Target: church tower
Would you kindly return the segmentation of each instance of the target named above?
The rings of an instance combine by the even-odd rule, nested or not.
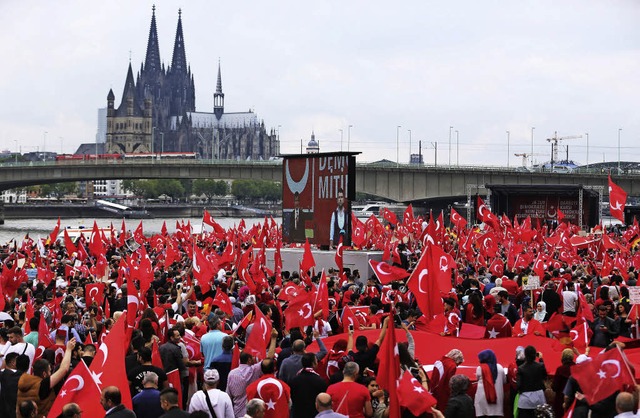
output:
[[[221,70],[220,61],[219,61],[217,78],[216,91],[214,94],[214,113],[217,120],[220,120],[224,112],[224,94],[222,91]]]
[[[192,75],[190,69],[187,64],[182,25],[181,10],[179,10],[179,15],[174,46],[171,66],[167,72],[167,81],[170,87],[170,93],[169,116],[176,116],[180,117],[185,116],[187,112],[195,112],[195,89]]]

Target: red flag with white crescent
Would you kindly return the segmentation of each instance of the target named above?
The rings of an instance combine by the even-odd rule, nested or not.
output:
[[[369,263],[376,276],[382,284],[388,284],[394,281],[404,280],[403,279],[409,276],[409,273],[405,270],[399,267],[393,266],[383,261],[379,262],[370,258]]]
[[[101,306],[104,299],[104,283],[98,282],[100,283],[95,283],[87,284],[85,287],[86,302],[86,306],[91,306],[95,301],[99,307]]]
[[[340,239],[338,245],[336,249],[335,260],[336,266],[338,267],[340,274],[343,270],[344,263],[343,260],[343,255],[344,251],[343,242],[343,238],[341,234]]]
[[[247,340],[244,350],[250,353],[259,359],[263,359],[266,354],[266,348],[271,337],[272,324],[271,320],[264,315],[260,309],[256,307],[255,312],[255,318],[251,332]]]
[[[49,417],[57,417],[61,415],[63,407],[69,403],[77,403],[84,416],[91,417],[104,416],[104,410],[100,402],[101,391],[100,388],[94,380],[84,361],[80,361],[67,378],[65,382],[62,386],[48,414]]]
[[[611,215],[619,220],[624,224],[624,211],[626,203],[627,197],[627,193],[619,186],[613,182],[610,175],[608,176],[609,192],[609,199],[610,211]]]

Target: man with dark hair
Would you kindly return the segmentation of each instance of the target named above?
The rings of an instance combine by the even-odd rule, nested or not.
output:
[[[108,386],[102,390],[100,400],[102,406],[106,412],[105,418],[137,418],[135,413],[124,406],[121,402],[121,394],[119,388],[115,386]]]
[[[178,328],[174,327],[169,330],[168,334],[169,340],[164,344],[159,347],[159,350],[164,368],[165,372],[168,373],[177,368],[182,375],[183,371],[187,370],[181,347],[179,345],[181,338],[180,332]]]
[[[266,357],[262,362],[256,362],[255,358],[247,352],[243,351],[240,355],[240,365],[229,373],[226,392],[227,391],[233,403],[233,409],[236,417],[241,417],[245,415],[247,399],[246,388],[253,382],[262,376],[261,363],[269,360],[273,361],[275,354],[276,340],[279,332],[274,328],[271,333],[271,338],[270,343]]]
[[[30,360],[30,365],[32,365],[34,360],[36,350],[34,346],[24,341],[22,329],[18,326],[14,326],[7,331],[8,339],[11,345],[5,352],[5,357],[8,353],[15,352],[19,354],[24,354],[28,356]]]
[[[506,290],[502,290],[498,292],[496,299],[497,305],[496,303],[495,311],[500,314],[506,317],[509,321],[512,327],[520,317],[517,308],[510,302],[509,298],[509,294]]]
[[[18,408],[21,418],[38,418],[38,405],[32,400],[21,401]]]
[[[157,383],[159,389],[162,389],[166,387],[167,377],[164,370],[152,364],[152,354],[150,349],[146,347],[141,347],[138,352],[138,360],[140,365],[131,370],[127,375],[131,389],[132,397],[143,390],[143,380],[146,375],[152,372],[158,376]]]
[[[19,380],[24,371],[17,370],[16,361],[19,354],[14,352],[15,353],[9,353],[5,358],[5,369],[0,372],[0,415],[9,418],[16,418],[16,409],[18,385]]]
[[[373,346],[369,347],[367,337],[361,335],[356,338],[355,345],[356,351],[349,350],[348,353],[358,365],[361,373],[363,373],[366,368],[370,368],[372,371],[375,367],[375,361],[381,344],[386,334],[389,321],[388,315],[383,321],[383,325],[379,335]],[[353,333],[349,330],[349,340],[353,341]]]
[[[54,402],[56,395],[53,389],[56,385],[62,381],[69,369],[71,360],[71,355],[76,343],[75,339],[70,339],[67,344],[65,353],[58,370],[54,373],[51,372],[51,365],[46,359],[40,359],[34,362],[33,367],[32,374],[23,373],[18,382],[18,390],[17,403],[20,404],[24,401],[29,400],[34,401],[40,414],[46,416]]]
[[[305,352],[306,345],[303,340],[299,339],[292,342],[292,354],[283,361],[278,372],[278,378],[288,384],[297,374],[303,367],[301,361],[302,357]],[[319,351],[315,355],[320,362],[327,354],[327,350],[317,331],[314,331],[314,337],[315,337],[319,347]]]
[[[249,385],[246,390],[247,398],[260,398],[268,404],[268,408],[265,414],[265,418],[276,418],[285,416],[289,413],[289,409],[291,405],[291,391],[289,385],[275,377],[275,368],[276,362],[272,359],[267,359],[261,363],[261,369],[263,376]]]
[[[179,402],[179,398],[177,390],[173,388],[165,388],[160,394],[160,404],[163,410],[166,411],[165,414],[161,415],[160,418],[189,418],[189,413],[186,412],[180,409]]]
[[[291,397],[292,401],[291,418],[305,418],[314,416],[316,412],[314,408],[314,403],[317,395],[326,391],[327,387],[326,381],[316,373],[315,368],[317,367],[318,361],[314,353],[303,353],[301,363],[303,367],[297,375],[290,381]]]
[[[226,390],[228,375],[231,369],[231,365],[232,361],[234,344],[233,337],[229,336],[225,336],[222,341],[223,353],[217,357],[213,359],[211,363],[206,367],[218,370],[220,377],[220,381],[217,387],[224,392]]]
[[[211,362],[223,352],[222,345],[222,341],[226,334],[222,331],[224,328],[224,323],[220,318],[215,315],[210,315],[208,320],[209,332],[202,336],[201,341],[201,352],[204,357],[204,365],[208,366]]]
[[[349,208],[348,200],[346,203],[344,189],[339,188],[337,194],[337,208],[332,213],[330,223],[330,241],[333,246],[338,246],[341,237],[344,246],[351,246],[351,212]]]

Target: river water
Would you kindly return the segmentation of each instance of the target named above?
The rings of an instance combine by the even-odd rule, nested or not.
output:
[[[57,220],[47,219],[11,219],[5,220],[5,224],[0,226],[0,245],[15,239],[20,243],[27,233],[33,239],[40,237],[44,238],[50,234],[56,225]],[[125,220],[127,230],[134,231],[142,221],[144,234],[148,236],[161,231],[163,222],[166,222],[167,230],[171,233],[175,232],[176,221],[190,222],[196,232],[200,231],[202,222],[202,218],[183,218],[177,219],[173,218],[163,219],[158,218],[138,220],[136,219],[129,219]],[[92,228],[94,219],[90,218],[70,218],[61,220],[61,228],[67,227],[76,228],[81,227]],[[122,222],[122,218],[102,218],[96,220],[98,227],[107,228],[112,224],[116,230],[120,230]],[[227,228],[238,225],[241,220],[240,218],[216,218],[216,220],[222,227]],[[263,222],[265,218],[245,218],[246,225],[249,227],[254,224]],[[281,219],[277,218],[276,220],[279,224]]]

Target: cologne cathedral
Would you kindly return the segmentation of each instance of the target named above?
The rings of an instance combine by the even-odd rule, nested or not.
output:
[[[181,16],[179,12],[171,66],[165,67],[160,58],[154,5],[152,15],[145,59],[136,75],[130,62],[120,104],[115,108],[115,95],[111,89],[107,95],[107,131],[105,153],[148,153],[173,152],[196,153],[202,159],[266,160],[279,154],[279,139],[274,129],[266,130],[264,124],[253,111],[243,112],[225,112],[221,73],[219,64],[212,112],[195,111],[195,81],[186,57]]]

